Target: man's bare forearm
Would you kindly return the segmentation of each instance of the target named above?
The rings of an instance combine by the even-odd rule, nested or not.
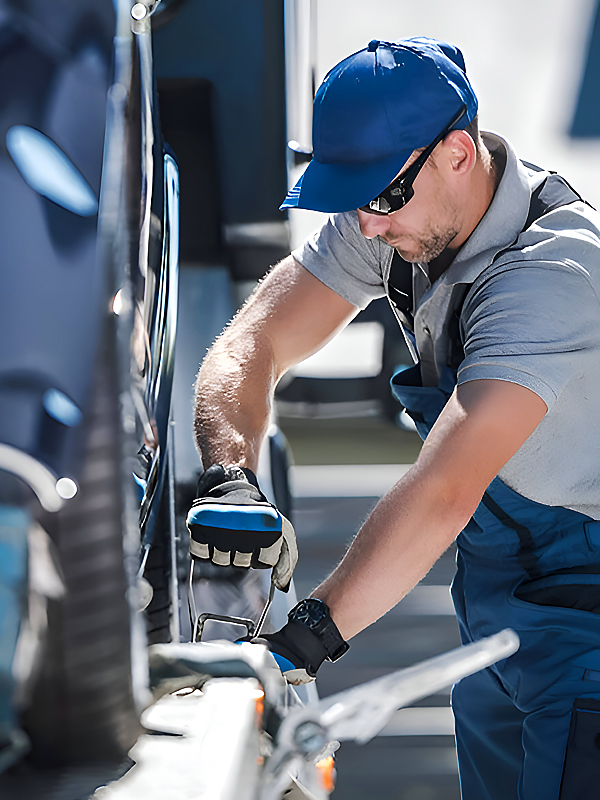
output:
[[[343,637],[349,639],[389,611],[426,575],[436,561],[455,539],[469,517],[469,511],[439,503],[437,514],[431,498],[426,500],[427,482],[417,474],[409,473],[380,501],[362,527],[345,556],[334,572],[312,594],[326,602]]]
[[[269,424],[273,391],[277,378],[268,346],[257,344],[248,332],[243,342],[227,330],[208,353],[199,373],[196,385],[194,426],[197,446],[205,469],[214,463],[233,464],[247,467],[256,471],[261,444]],[[266,351],[259,355],[258,350]]]
[[[205,469],[214,463],[235,464],[256,470],[260,448],[270,421],[274,390],[278,381],[288,368],[315,352],[352,318],[358,310],[308,272],[290,256],[275,267],[259,285],[249,300],[207,354],[197,379],[195,407],[195,435]]]

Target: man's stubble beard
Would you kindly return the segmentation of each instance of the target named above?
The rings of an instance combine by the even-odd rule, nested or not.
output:
[[[411,234],[407,236],[416,247],[410,252],[401,250],[402,243],[395,244],[393,240],[387,242],[393,246],[404,259],[410,263],[429,263],[441,255],[460,232],[459,215],[455,204],[448,197],[438,205],[438,213],[446,218],[444,226],[437,226],[430,222],[426,231],[421,235]]]

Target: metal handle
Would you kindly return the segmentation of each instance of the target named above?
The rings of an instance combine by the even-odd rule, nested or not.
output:
[[[198,614],[193,593],[193,582],[194,560],[192,559],[190,567],[188,590],[188,604],[190,613],[190,617],[193,628],[192,637],[192,642],[200,642],[202,636],[204,625],[207,620],[213,620],[227,623],[241,625],[246,627],[248,637],[254,637],[259,636],[265,621],[274,596],[275,587],[272,576],[267,600],[257,622],[247,618],[209,613]]]
[[[256,627],[254,635],[259,636],[263,626],[266,619],[267,613],[272,602],[274,595],[275,585],[273,581],[273,575],[271,575],[271,579],[269,593],[267,600],[259,619],[256,624]]]
[[[204,625],[207,620],[212,620],[232,624],[240,625],[246,627],[248,637],[252,637],[255,632],[256,626],[253,620],[245,618],[226,615],[215,614],[207,612],[202,614],[197,617],[195,624],[192,638],[194,642],[200,642],[202,636]]]

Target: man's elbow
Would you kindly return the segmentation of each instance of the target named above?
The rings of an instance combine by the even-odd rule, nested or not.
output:
[[[447,520],[454,532],[454,538],[464,529],[477,509],[485,492],[485,489],[461,486],[452,488],[442,493],[440,498],[439,507],[442,518]]]
[[[424,504],[427,509],[427,514],[437,527],[445,529],[451,541],[463,530],[475,512],[483,496],[488,484],[475,479],[472,475],[468,476],[458,468],[452,470],[432,469],[431,465],[423,466],[417,461],[411,471],[415,487],[424,499]]]

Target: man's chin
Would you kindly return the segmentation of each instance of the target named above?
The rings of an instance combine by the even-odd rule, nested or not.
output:
[[[396,251],[406,262],[411,263],[418,263],[422,261],[422,259],[419,255],[414,253],[414,251],[406,251],[401,247],[397,245],[392,245]]]
[[[447,248],[439,247],[433,247],[428,250],[422,250],[417,253],[414,251],[408,251],[397,245],[392,245],[401,257],[408,263],[430,263],[443,254],[447,252]]]

